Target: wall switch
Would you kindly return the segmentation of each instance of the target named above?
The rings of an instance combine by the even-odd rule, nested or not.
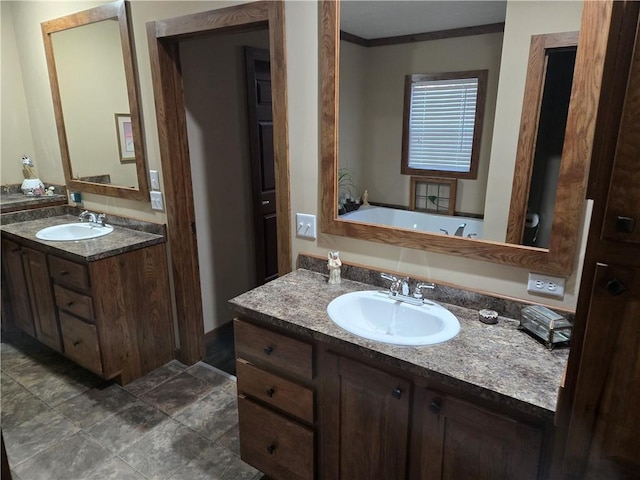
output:
[[[150,174],[151,188],[153,190],[160,190],[160,188],[159,175],[157,170],[150,170]]]
[[[316,239],[316,215],[296,213],[296,230],[297,236],[303,238]]]
[[[561,299],[564,297],[565,283],[565,279],[561,277],[556,277],[548,275],[532,273],[530,272],[529,274],[527,290],[529,293],[553,297]]]
[[[151,208],[154,210],[164,210],[163,200],[163,196],[161,192],[152,191],[150,194],[151,204]]]

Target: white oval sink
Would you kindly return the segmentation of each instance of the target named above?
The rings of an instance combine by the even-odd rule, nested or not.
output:
[[[431,303],[417,306],[390,299],[386,292],[374,291],[359,291],[345,294],[333,300],[327,307],[328,314],[332,321],[344,329],[352,333],[365,338],[391,344],[412,346],[436,344],[449,340],[457,335],[460,329],[460,325],[456,317],[449,311],[440,305]]]
[[[109,234],[114,230],[113,226],[108,225],[102,226],[92,223],[81,223],[71,223],[53,226],[42,229],[35,234],[38,239],[52,241],[68,241],[85,240],[100,237]]]

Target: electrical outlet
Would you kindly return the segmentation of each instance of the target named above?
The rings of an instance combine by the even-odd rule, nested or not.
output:
[[[296,213],[296,232],[298,237],[313,239],[316,239],[316,215]]]
[[[160,190],[160,188],[159,175],[157,170],[150,170],[149,173],[150,173],[151,187],[152,190]]]
[[[161,192],[152,191],[150,194],[151,204],[151,208],[154,210],[164,210],[163,200],[163,196]]]
[[[561,277],[556,277],[548,275],[532,273],[529,273],[527,290],[529,293],[554,297],[562,299],[564,297],[565,283],[565,279]]]

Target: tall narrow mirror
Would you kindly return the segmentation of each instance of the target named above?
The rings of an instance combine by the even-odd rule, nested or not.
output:
[[[64,172],[67,186],[74,190],[138,200],[148,200],[148,186],[132,48],[126,2],[122,0],[42,23],[42,28]]]

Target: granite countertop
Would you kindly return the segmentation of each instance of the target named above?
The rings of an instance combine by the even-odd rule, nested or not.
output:
[[[9,236],[13,236],[37,245],[46,247],[50,252],[62,255],[71,259],[86,261],[94,261],[152,245],[165,242],[165,236],[113,225],[115,230],[107,235],[93,239],[74,241],[47,241],[36,238],[36,233],[46,227],[68,223],[77,222],[79,217],[71,215],[60,215],[45,218],[41,218],[0,225],[0,231]]]
[[[32,196],[25,195],[21,193],[0,194],[0,212],[5,212],[17,210],[23,208],[35,208],[44,206],[59,205],[67,203],[67,198],[63,195],[54,195]]]
[[[326,312],[327,304],[338,296],[351,291],[379,289],[367,284],[343,279],[341,285],[327,285],[327,275],[300,269],[230,300],[231,307],[236,313],[250,316],[267,323],[330,344],[339,345],[383,364],[391,365],[409,373],[446,384],[455,388],[461,388],[481,397],[504,403],[530,414],[550,418],[555,410],[558,392],[568,356],[568,350],[560,349],[551,351],[524,333],[517,329],[518,321],[500,316],[497,325],[487,325],[479,322],[477,310],[441,303],[457,317],[461,325],[460,333],[453,339],[444,343],[421,347],[396,346],[368,340],[349,333],[333,323]]]

